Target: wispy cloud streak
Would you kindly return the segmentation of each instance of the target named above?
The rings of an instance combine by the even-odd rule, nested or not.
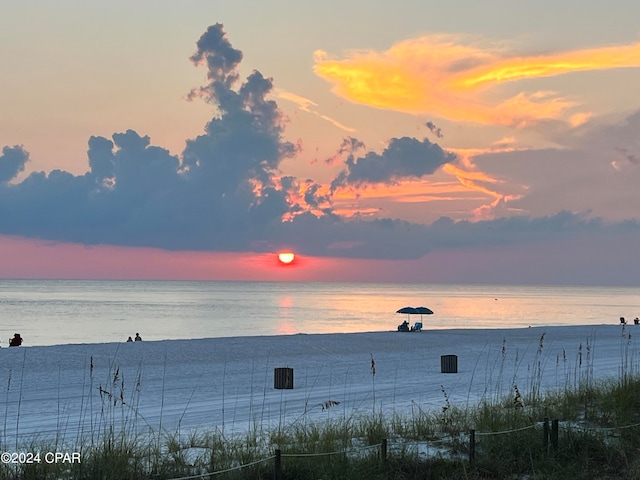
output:
[[[345,125],[329,116],[319,113],[315,108],[319,106],[317,103],[307,98],[294,93],[279,89],[275,89],[275,95],[279,98],[294,103],[303,111],[314,115],[332,124],[342,130],[351,133],[356,131],[356,129]]]

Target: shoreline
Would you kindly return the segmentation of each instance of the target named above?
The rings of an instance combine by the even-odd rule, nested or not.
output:
[[[508,332],[535,329],[579,329],[592,328],[615,327],[621,328],[623,324],[605,323],[599,324],[587,324],[583,325],[563,324],[535,325],[511,327],[498,326],[493,328],[481,327],[471,327],[441,328],[431,329],[423,327],[420,332],[400,332],[394,329],[386,330],[376,330],[356,332],[332,332],[310,333],[300,332],[284,334],[242,335],[214,337],[174,338],[143,340],[137,344],[145,343],[180,342],[217,341],[226,340],[235,341],[239,339],[265,339],[302,336],[314,336],[353,335],[376,334],[395,333],[399,334],[426,335],[437,333],[448,333],[453,334],[457,332],[464,333],[485,331],[490,332],[503,331]],[[12,347],[0,345],[0,350],[8,349],[15,350],[22,348],[54,348],[70,346],[111,345],[117,345],[137,342],[127,342],[126,338],[121,341],[95,342],[87,342],[32,345],[25,343],[19,347]],[[637,327],[640,333],[640,326],[627,322],[627,328]]]

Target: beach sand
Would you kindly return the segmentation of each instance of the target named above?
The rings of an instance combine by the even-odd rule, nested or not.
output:
[[[515,385],[524,397],[534,389],[545,391],[574,387],[578,382],[619,378],[623,372],[632,373],[638,370],[638,351],[635,339],[636,325],[594,325],[487,330],[467,329],[424,331],[417,333],[386,332],[222,338],[6,348],[0,349],[0,410],[6,414],[0,440],[6,447],[39,438],[76,442],[98,431],[106,423],[133,426],[140,432],[190,432],[214,429],[229,435],[245,433],[249,428],[266,429],[292,424],[302,418],[317,419],[369,415],[374,410],[389,413],[409,413],[414,409],[440,411],[447,401],[460,408],[513,395]],[[293,368],[294,389],[274,389],[274,368]],[[457,373],[441,373],[442,355],[454,355],[457,359]]]

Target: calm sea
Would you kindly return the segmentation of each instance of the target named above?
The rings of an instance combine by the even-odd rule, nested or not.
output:
[[[25,340],[24,345],[47,345],[77,343],[120,342],[139,331],[144,340],[153,340],[308,333],[332,333],[394,330],[406,318],[413,324],[419,317],[394,313],[404,306],[427,306],[436,313],[422,318],[425,329],[525,327],[539,325],[616,324],[622,315],[630,320],[640,315],[640,288],[618,287],[514,286],[358,283],[289,283],[243,282],[15,280],[0,280],[0,347],[6,347],[10,336],[19,331]]]

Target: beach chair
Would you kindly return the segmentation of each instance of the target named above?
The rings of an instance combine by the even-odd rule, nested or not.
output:
[[[422,330],[422,326],[423,326],[422,322],[416,322],[414,325],[413,330],[417,332],[420,332]]]

